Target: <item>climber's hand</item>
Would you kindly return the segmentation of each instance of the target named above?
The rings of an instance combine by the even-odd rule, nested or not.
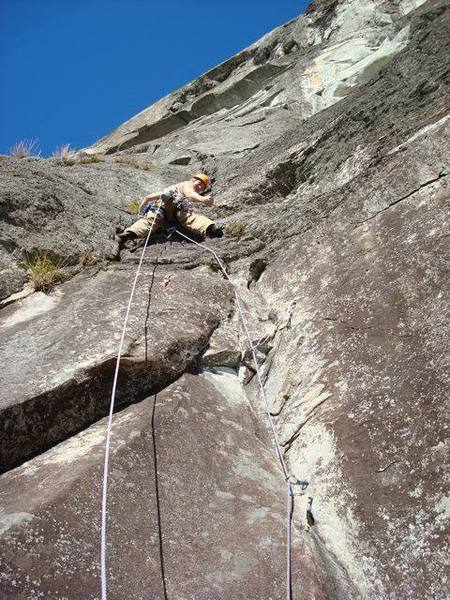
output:
[[[207,206],[212,206],[214,204],[214,200],[213,196],[209,195],[205,197],[204,198],[204,204]]]

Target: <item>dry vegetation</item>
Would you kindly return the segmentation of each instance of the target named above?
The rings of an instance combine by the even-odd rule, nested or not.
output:
[[[140,201],[136,200],[130,200],[126,205],[126,210],[132,214],[135,215],[139,214]]]
[[[153,164],[150,162],[142,162],[132,157],[125,156],[121,156],[114,159],[114,163],[125,164],[131,166],[137,169],[145,171],[149,171],[153,169]]]
[[[240,221],[235,221],[230,223],[229,223],[226,228],[226,232],[229,236],[239,238],[243,235],[245,231],[246,225],[244,222]]]
[[[21,158],[32,156],[40,156],[40,151],[38,141],[32,139],[30,140],[24,139],[15,143],[9,150],[9,154],[14,157]]]
[[[59,160],[61,165],[67,166],[71,166],[81,164],[81,165],[85,164],[89,164],[101,162],[104,162],[104,158],[95,154],[91,155],[84,156],[80,158],[77,158],[73,155],[69,154],[67,155],[62,155]]]
[[[75,150],[71,149],[70,144],[64,144],[62,145],[57,147],[55,151],[53,152],[52,156],[56,158],[65,159],[67,159],[74,154]]]
[[[92,252],[94,251],[87,249],[89,250],[86,250],[81,254],[79,258],[79,262],[81,266],[86,267],[94,266],[98,261],[98,257]]]
[[[29,257],[25,263],[25,267],[27,271],[28,280],[36,291],[41,291],[48,292],[52,290],[56,284],[62,281],[64,277],[61,269],[63,265],[61,260],[55,259],[46,254]]]

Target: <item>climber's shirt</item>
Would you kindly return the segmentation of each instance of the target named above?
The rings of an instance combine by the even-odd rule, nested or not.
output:
[[[162,199],[164,195],[171,199],[176,211],[181,211],[185,213],[191,214],[193,211],[193,206],[191,200],[187,196],[183,188],[183,184],[180,184],[171,186],[165,190],[161,196]]]
[[[192,214],[193,210],[193,206],[191,200],[184,194],[183,183],[170,186],[164,189],[159,195],[159,197],[162,202],[162,206],[158,209],[158,207],[151,203],[147,204],[143,213],[145,217],[150,211],[165,221],[174,221],[178,212],[188,215]]]

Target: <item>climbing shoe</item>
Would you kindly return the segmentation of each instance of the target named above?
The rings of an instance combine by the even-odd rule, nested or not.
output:
[[[123,249],[127,241],[138,239],[136,238],[138,237],[135,233],[127,231],[120,233],[117,234],[116,237],[119,243],[118,246],[119,248],[119,252]]]
[[[123,244],[127,241],[135,239],[138,237],[135,233],[129,231],[125,231],[116,235],[119,239],[119,242]]]
[[[223,236],[223,226],[213,223],[207,228],[206,233],[207,237],[212,238],[219,238]]]

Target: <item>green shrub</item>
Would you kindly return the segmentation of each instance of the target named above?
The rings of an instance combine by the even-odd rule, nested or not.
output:
[[[36,255],[27,259],[25,266],[27,273],[28,280],[36,291],[40,290],[46,292],[50,291],[55,285],[63,280],[63,274],[61,270],[62,262],[53,258],[46,254],[41,255]]]
[[[127,203],[126,208],[130,213],[135,215],[139,214],[139,212],[140,202],[137,200],[131,200]]]
[[[235,221],[233,222],[232,222],[227,225],[226,232],[229,236],[239,238],[243,235],[245,231],[246,225],[244,222],[240,221]]]

